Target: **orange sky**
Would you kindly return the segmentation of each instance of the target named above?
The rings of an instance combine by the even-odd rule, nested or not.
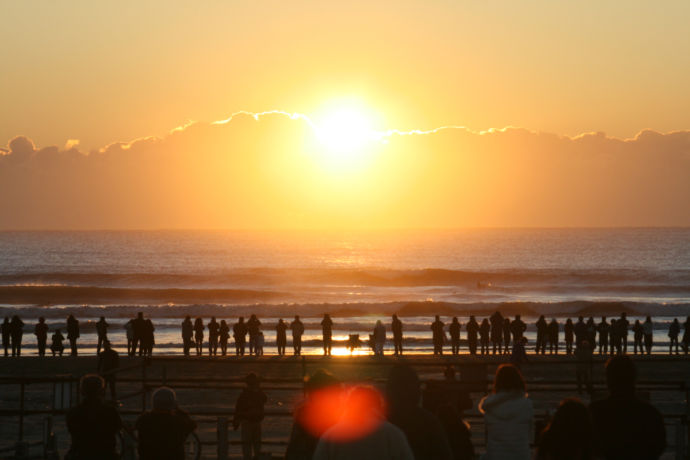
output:
[[[689,183],[690,75],[690,2],[625,2],[405,2],[147,2],[107,3],[87,1],[1,3],[0,54],[0,145],[7,141],[0,164],[0,228],[201,228],[540,226],[690,225]],[[344,155],[334,154],[305,120],[317,122],[353,100],[370,127],[383,136]],[[282,115],[210,125],[240,111],[281,110],[306,116],[295,120]],[[468,127],[406,137],[388,131],[430,130],[445,126]],[[127,149],[107,145],[151,137]],[[171,135],[170,130],[192,120],[199,121]],[[487,130],[509,126],[523,128],[492,133]],[[579,135],[604,131],[608,136]]]

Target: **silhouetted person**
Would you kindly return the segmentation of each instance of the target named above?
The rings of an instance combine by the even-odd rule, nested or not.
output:
[[[511,320],[507,317],[505,317],[503,325],[503,346],[504,348],[503,353],[506,354],[510,353],[511,347],[510,349],[511,341]]]
[[[98,372],[104,380],[106,386],[110,387],[111,398],[114,402],[116,399],[116,375],[115,371],[119,368],[119,354],[111,348],[111,343],[107,339],[103,344],[103,350],[98,355]]]
[[[4,350],[4,357],[8,357],[11,344],[11,325],[9,317],[6,316],[1,326],[0,327],[2,339],[2,343]]]
[[[40,317],[39,320],[34,329],[34,335],[36,336],[37,340],[38,353],[41,357],[45,356],[48,334],[48,327],[46,323],[44,317]]]
[[[643,344],[644,332],[643,327],[639,320],[636,320],[632,327],[634,343],[634,354],[638,354],[638,347],[640,354],[644,354]]]
[[[593,443],[595,454],[608,460],[615,459],[638,460],[658,459],[666,448],[666,435],[663,419],[658,410],[648,403],[640,400],[635,395],[636,368],[629,357],[620,355],[609,359],[606,365],[606,381],[610,393],[608,398],[591,403],[589,408],[593,426]]]
[[[489,321],[485,318],[482,322],[479,329],[480,339],[481,354],[483,355],[489,353],[490,325]]]
[[[450,404],[442,404],[437,409],[435,413],[444,429],[447,438],[449,442],[450,449],[454,460],[475,460],[475,455],[474,448],[471,439],[471,433],[469,424],[462,419],[462,413],[457,408]]]
[[[478,406],[479,411],[484,415],[487,436],[486,445],[486,458],[492,459],[531,460],[530,435],[533,422],[533,405],[527,394],[524,380],[519,370],[511,364],[503,364],[498,367],[495,375],[493,392],[481,400]]]
[[[240,394],[236,403],[233,424],[235,431],[240,427],[243,456],[244,460],[251,460],[259,457],[261,450],[261,422],[264,417],[264,406],[267,400],[266,396],[259,386],[259,380],[256,374],[250,372],[245,379],[246,387]]]
[[[647,316],[645,321],[642,326],[643,328],[645,349],[647,354],[651,354],[652,349],[653,345],[653,324],[650,316]]]
[[[523,336],[519,340],[515,341],[513,347],[512,352],[510,358],[510,362],[519,369],[522,365],[528,361],[526,350],[527,338]]]
[[[571,355],[573,350],[574,336],[574,326],[570,318],[568,318],[564,326],[564,334],[566,349],[566,354]]]
[[[561,402],[552,419],[540,435],[536,460],[592,460],[592,427],[587,407],[576,398],[568,398]]]
[[[616,323],[619,329],[619,333],[622,344],[622,353],[627,353],[627,344],[628,340],[627,339],[628,335],[629,321],[627,320],[627,316],[625,312],[622,312],[620,319]]]
[[[522,338],[524,333],[526,329],[526,325],[521,319],[521,315],[516,315],[514,320],[511,323],[511,331],[513,338],[513,343],[518,342]]]
[[[139,312],[136,317],[132,322],[133,336],[132,347],[130,356],[135,356],[138,348],[139,354],[141,357],[143,354],[143,350],[142,352],[145,330],[145,320],[143,317],[143,313]]]
[[[140,350],[140,357],[142,354],[142,348],[143,350],[143,356],[151,358],[153,349],[155,342],[155,336],[154,334],[155,328],[150,318],[145,320],[142,333],[142,346]]]
[[[256,344],[261,324],[256,315],[252,314],[247,322],[247,329],[249,336],[249,355],[255,354]]]
[[[451,324],[449,326],[449,333],[451,340],[451,350],[453,355],[458,355],[460,346],[460,337],[461,325],[458,321],[458,317],[453,317]]]
[[[209,335],[209,345],[208,343],[209,351],[209,356],[216,356],[217,354],[219,333],[219,324],[213,316],[207,326]]]
[[[64,351],[64,344],[63,346],[64,337],[58,328],[52,336],[51,341],[51,351],[54,358],[57,355],[61,357]]]
[[[470,318],[466,326],[467,333],[468,337],[468,343],[469,351],[471,355],[476,355],[478,338],[479,326],[474,316],[470,316]]]
[[[673,354],[673,348],[675,344],[675,354],[678,355],[679,353],[679,343],[678,339],[680,332],[680,324],[677,318],[674,319],[669,328],[668,336],[670,340],[669,345],[669,354]]]
[[[127,346],[127,356],[134,356],[134,352],[133,348],[134,344],[134,319],[129,319],[124,326],[126,334]]]
[[[610,354],[612,355],[616,353],[621,353],[621,343],[619,339],[619,328],[616,323],[616,319],[612,318],[610,322],[609,342]]]
[[[222,356],[226,356],[227,354],[228,341],[230,336],[230,328],[225,320],[221,320],[219,330],[219,340]]]
[[[421,391],[419,378],[417,374],[411,367],[404,365],[396,365],[391,368],[386,386],[386,394],[388,402],[388,420],[402,430],[414,455],[415,459],[426,459],[449,460],[453,458],[444,429],[437,417],[420,406]]]
[[[414,460],[413,454],[402,431],[392,424],[385,420],[384,402],[379,392],[371,387],[355,386],[346,394],[341,416],[338,421],[321,436],[314,453],[313,460],[343,460],[347,459],[370,460]],[[353,433],[361,435],[353,437]]]
[[[321,322],[322,329],[323,343],[324,356],[331,356],[332,338],[332,330],[333,322],[330,317],[329,314],[325,314],[323,319]]]
[[[375,355],[380,356],[384,356],[384,349],[386,337],[386,332],[385,327],[381,321],[382,320],[377,320],[373,333],[374,343],[375,347]]]
[[[395,313],[392,316],[391,330],[393,335],[394,351],[395,349],[394,356],[402,356],[403,352],[403,326],[401,321]]]
[[[290,324],[290,328],[292,332],[293,344],[294,355],[297,356],[301,355],[301,348],[302,336],[304,332],[304,325],[300,320],[298,315],[296,315],[294,321]]]
[[[549,353],[558,355],[559,343],[559,325],[556,319],[554,317],[549,324],[547,330],[548,341],[549,347]]]
[[[322,413],[319,407],[324,397],[337,397],[335,393],[339,393],[339,382],[334,376],[325,370],[319,369],[306,380],[304,385],[305,393],[305,399],[294,411],[294,419],[284,460],[311,460],[320,437],[332,426],[337,422],[338,413]],[[321,418],[318,424],[313,419],[313,413],[321,413]],[[333,392],[332,396],[329,392]]]
[[[95,325],[97,334],[97,354],[99,354],[103,345],[104,341],[108,340],[107,337],[107,330],[109,326],[105,319],[102,315],[99,320]]]
[[[683,324],[684,330],[682,342],[682,346],[685,354],[687,355],[690,347],[690,317],[689,315],[686,319],[685,323]]]
[[[577,321],[574,326],[575,342],[576,349],[583,341],[587,339],[587,326],[584,320],[583,316],[579,316]]]
[[[578,393],[582,393],[583,387],[584,386],[587,392],[591,395],[593,391],[591,381],[593,348],[587,340],[583,340],[575,349],[576,368],[576,375],[577,389]]]
[[[194,327],[192,322],[190,316],[186,316],[184,320],[181,324],[181,332],[183,343],[183,351],[185,356],[190,356],[190,351],[193,345]]]
[[[238,322],[234,324],[233,329],[233,335],[235,342],[236,352],[236,356],[244,356],[245,351],[246,337],[248,331],[247,326],[245,322],[243,317],[239,317]]]
[[[78,356],[77,341],[80,336],[80,329],[79,322],[71,313],[67,319],[66,327],[67,333],[67,338],[69,342],[70,346],[70,356]]]
[[[175,392],[171,389],[166,387],[160,387],[152,395],[152,410],[141,415],[136,422],[136,427],[138,434],[138,441],[137,445],[140,460],[185,460],[184,444],[186,439],[196,428],[196,424],[187,413],[178,408]]]
[[[286,348],[287,340],[287,332],[288,325],[284,322],[282,318],[280,318],[276,326],[276,342],[278,354],[280,356],[284,356]]]
[[[71,438],[71,445],[67,458],[77,460],[114,460],[120,458],[116,452],[116,436],[122,426],[121,420],[115,408],[111,405],[103,403],[104,381],[99,375],[89,374],[81,378],[80,388],[83,398],[80,404],[70,409],[66,416],[66,422]]]
[[[443,355],[444,331],[444,323],[440,320],[440,316],[436,314],[435,320],[431,325],[430,329],[432,330],[432,336],[434,355]]]
[[[21,350],[23,334],[23,330],[24,324],[18,315],[14,315],[10,323],[10,334],[11,340],[12,356],[17,357],[21,356]]]
[[[255,355],[258,356],[263,356],[264,352],[264,341],[265,343],[264,335],[262,331],[259,331],[256,337],[255,350]]]
[[[194,331],[195,347],[197,356],[201,356],[203,348],[204,332],[205,326],[204,326],[202,318],[198,317],[194,323]]]
[[[590,316],[586,324],[587,327],[586,332],[586,339],[589,343],[593,351],[596,347],[596,338],[597,328],[593,317]]]
[[[548,324],[545,319],[544,315],[541,315],[536,323],[536,334],[535,355],[540,353],[544,354],[546,349],[547,334]]]
[[[599,334],[599,355],[605,354],[603,355],[608,354],[608,347],[610,326],[607,322],[605,316],[603,316],[601,321],[597,327],[597,330]]]
[[[504,322],[503,317],[500,312],[496,311],[490,318],[491,330],[491,340],[493,347],[493,354],[496,354],[498,349],[499,354],[502,350],[503,334],[503,324]]]

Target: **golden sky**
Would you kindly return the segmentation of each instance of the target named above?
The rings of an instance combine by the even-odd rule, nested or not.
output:
[[[377,1],[319,2],[313,1],[85,2],[0,1],[0,147],[0,211],[0,228],[202,228],[539,226],[690,225],[689,199],[690,149],[690,2],[512,1]],[[239,116],[223,124],[212,124],[241,111],[257,113],[276,110],[299,115]]]

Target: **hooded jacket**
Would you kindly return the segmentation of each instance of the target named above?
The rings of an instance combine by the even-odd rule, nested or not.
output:
[[[515,392],[500,392],[484,397],[479,404],[479,410],[484,416],[487,432],[487,449],[482,460],[531,460],[530,435],[532,431],[533,415],[533,404],[526,394]]]

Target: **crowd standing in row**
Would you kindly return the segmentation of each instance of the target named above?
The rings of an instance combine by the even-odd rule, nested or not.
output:
[[[647,316],[644,322],[637,320],[632,326],[623,312],[620,317],[609,320],[603,316],[598,324],[592,316],[585,320],[581,315],[575,323],[568,318],[562,326],[555,318],[548,322],[543,314],[535,323],[536,333],[535,354],[558,354],[562,331],[566,354],[573,354],[586,342],[593,352],[598,345],[598,354],[627,354],[629,331],[633,332],[633,354],[651,354],[654,343],[654,327],[651,317]],[[496,312],[480,322],[472,315],[464,326],[455,316],[447,327],[438,314],[430,325],[434,355],[442,355],[448,343],[453,356],[460,352],[463,332],[470,355],[507,354],[517,355],[524,354],[526,325],[519,314],[512,319]],[[213,356],[227,356],[231,331],[237,356],[244,356],[248,344],[248,355],[263,356],[265,343],[261,321],[254,314],[246,321],[241,317],[232,327],[224,320],[218,322],[214,316],[206,326],[202,318],[191,319],[188,315],[181,325],[184,355],[188,356],[194,351],[197,356],[202,356],[205,336],[207,330],[208,355]],[[153,322],[141,313],[125,323],[128,356],[151,357],[155,343]],[[275,326],[277,352],[280,357],[286,355],[287,329],[291,331],[294,356],[302,353],[302,337],[306,328],[297,314],[290,324],[280,318]],[[6,317],[1,326],[5,356],[20,356],[24,324],[16,314],[12,319]],[[682,325],[676,317],[668,328],[669,354],[679,354],[680,348],[686,355],[690,347],[690,317]],[[72,357],[77,355],[81,324],[72,314],[66,320],[66,336]],[[376,355],[383,355],[386,341],[386,326],[378,320],[367,342]],[[330,357],[332,350],[334,321],[326,313],[321,322],[323,354]],[[390,323],[395,357],[403,354],[403,322],[394,314]],[[46,354],[49,329],[42,316],[34,327],[40,357]],[[97,354],[107,339],[109,325],[103,316],[96,322]],[[65,336],[57,328],[52,335],[50,350],[54,356],[63,356]],[[351,334],[348,346],[351,350],[360,345],[359,335]],[[681,325],[684,330],[681,338]]]
[[[286,460],[330,460],[334,459],[383,460],[468,460],[476,458],[469,425],[463,418],[463,411],[474,406],[468,394],[455,380],[453,372],[447,373],[445,382],[423,389],[417,373],[410,366],[398,364],[391,368],[384,391],[358,384],[347,386],[327,371],[319,370],[306,380],[304,400],[295,408],[293,423],[285,456]],[[531,441],[536,438],[536,460],[659,459],[666,447],[666,435],[663,418],[657,408],[635,396],[636,368],[628,356],[619,355],[609,359],[606,365],[606,381],[610,395],[587,406],[578,399],[568,398],[562,401],[544,429],[534,437],[535,418],[534,407],[520,370],[511,364],[501,364],[496,372],[492,391],[479,402],[478,408],[484,419],[486,437],[485,460],[532,460]],[[83,401],[67,413],[67,424],[71,437],[70,459],[116,459],[116,438],[123,425],[115,406],[104,401],[105,382],[98,375],[88,375],[82,378],[81,388]],[[175,391],[163,386],[152,394],[153,410],[142,414],[136,423],[139,456],[142,460],[167,459],[184,459],[184,442],[197,426],[189,415],[178,407]],[[245,378],[246,386],[236,400],[233,428],[239,430],[244,460],[262,458],[262,423],[268,398],[260,386],[260,378],[252,373]]]

